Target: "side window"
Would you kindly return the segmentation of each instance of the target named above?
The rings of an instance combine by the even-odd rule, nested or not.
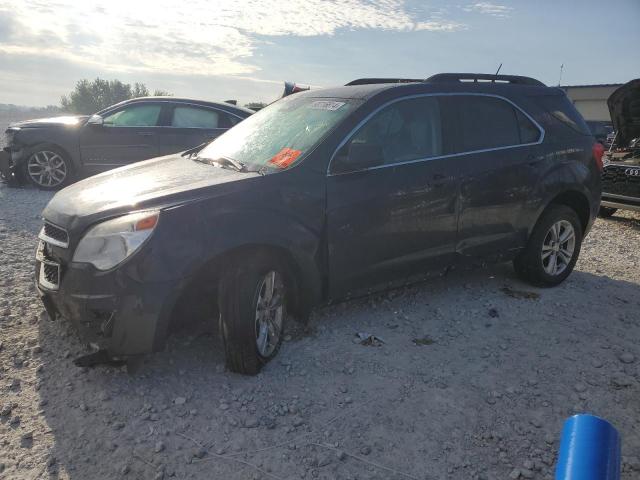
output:
[[[228,115],[229,123],[229,128],[230,128],[241,122],[243,119],[230,114]]]
[[[104,126],[111,127],[131,127],[152,126],[156,126],[161,109],[161,105],[155,104],[143,104],[130,106],[104,117]]]
[[[520,143],[524,144],[537,142],[540,139],[541,133],[537,126],[519,110],[515,109],[520,135]]]
[[[515,145],[528,142],[521,142],[519,122],[516,115],[516,110],[510,103],[497,98],[481,96],[461,96],[455,98],[458,108],[462,139],[456,150],[462,152],[488,149]]]
[[[188,106],[176,106],[173,111],[173,115],[171,123],[171,127],[182,128],[199,128],[208,129],[223,128],[221,125],[221,118],[225,113],[211,109],[199,108]]]
[[[439,102],[436,97],[420,97],[399,101],[387,106],[378,112],[356,131],[334,157],[332,168],[332,173],[344,173],[384,165],[388,165],[442,155],[442,135]]]
[[[536,99],[549,114],[556,120],[575,131],[583,135],[591,135],[589,128],[582,117],[569,100],[563,93],[556,95],[550,95],[537,97]]]

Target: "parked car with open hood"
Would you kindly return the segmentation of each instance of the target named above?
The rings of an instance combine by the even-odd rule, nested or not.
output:
[[[142,160],[186,150],[213,139],[252,114],[251,110],[229,104],[170,97],[144,97],[118,103],[93,115],[66,116],[24,121],[13,124],[5,131],[6,138],[4,151],[0,151],[0,169],[4,177],[13,182],[27,181],[42,189],[59,189],[81,178]]]
[[[603,159],[605,163],[603,177],[602,205],[600,211],[600,217],[611,217],[618,209],[640,211],[640,78],[631,81],[614,91],[607,101],[616,135],[612,146]]]
[[[314,306],[417,279],[429,272],[472,260],[513,260],[517,273],[535,285],[554,286],[566,279],[576,263],[583,238],[589,230],[600,206],[601,153],[583,120],[562,91],[527,77],[472,74],[440,74],[425,80],[361,79],[342,87],[307,91],[288,96],[256,113],[203,148],[141,162],[85,179],[58,192],[46,207],[36,258],[37,286],[50,317],[62,316],[74,322],[86,339],[115,358],[162,349],[170,325],[193,316],[183,314],[186,307],[218,321],[230,370],[252,374],[276,355],[281,343],[287,313],[304,320]]]

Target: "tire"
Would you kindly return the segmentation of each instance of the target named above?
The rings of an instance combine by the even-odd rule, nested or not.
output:
[[[598,213],[598,217],[603,218],[608,218],[612,216],[617,210],[617,208],[613,208],[601,206]]]
[[[524,280],[536,286],[547,287],[556,286],[565,280],[571,273],[578,258],[583,238],[583,230],[579,218],[574,210],[564,205],[551,205],[542,215],[536,224],[525,248],[514,261],[514,267],[518,275]],[[556,229],[554,234],[552,227]]]
[[[223,271],[218,290],[219,320],[219,329],[224,345],[227,368],[233,372],[249,375],[257,375],[263,366],[277,355],[283,339],[286,314],[287,290],[286,272],[281,263],[269,255],[260,253],[251,255],[235,262]],[[269,298],[270,280],[274,286],[270,301]]]
[[[57,147],[50,145],[40,145],[29,152],[27,159],[24,164],[23,169],[24,176],[31,184],[40,189],[45,190],[58,190],[68,185],[72,180],[72,164],[67,154]]]

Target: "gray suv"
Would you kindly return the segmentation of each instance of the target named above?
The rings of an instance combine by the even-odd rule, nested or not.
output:
[[[229,104],[170,97],[145,97],[121,102],[91,116],[66,116],[25,121],[10,125],[5,133],[6,138],[4,151],[0,151],[0,171],[6,179],[13,183],[29,182],[41,189],[53,190],[61,188],[81,178],[142,160],[183,151],[212,140],[253,113],[253,111]]]

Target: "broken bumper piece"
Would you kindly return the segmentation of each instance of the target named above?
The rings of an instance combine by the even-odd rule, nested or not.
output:
[[[43,286],[41,276],[37,274],[36,285],[46,310],[52,319],[60,316],[72,323],[79,333],[82,340],[97,349],[105,350],[113,357],[119,357],[149,353],[163,349],[171,313],[181,286],[177,282],[139,283],[117,272],[99,272],[87,265],[77,265],[72,264],[61,273],[57,290]],[[36,272],[40,272],[43,266],[37,261]]]

